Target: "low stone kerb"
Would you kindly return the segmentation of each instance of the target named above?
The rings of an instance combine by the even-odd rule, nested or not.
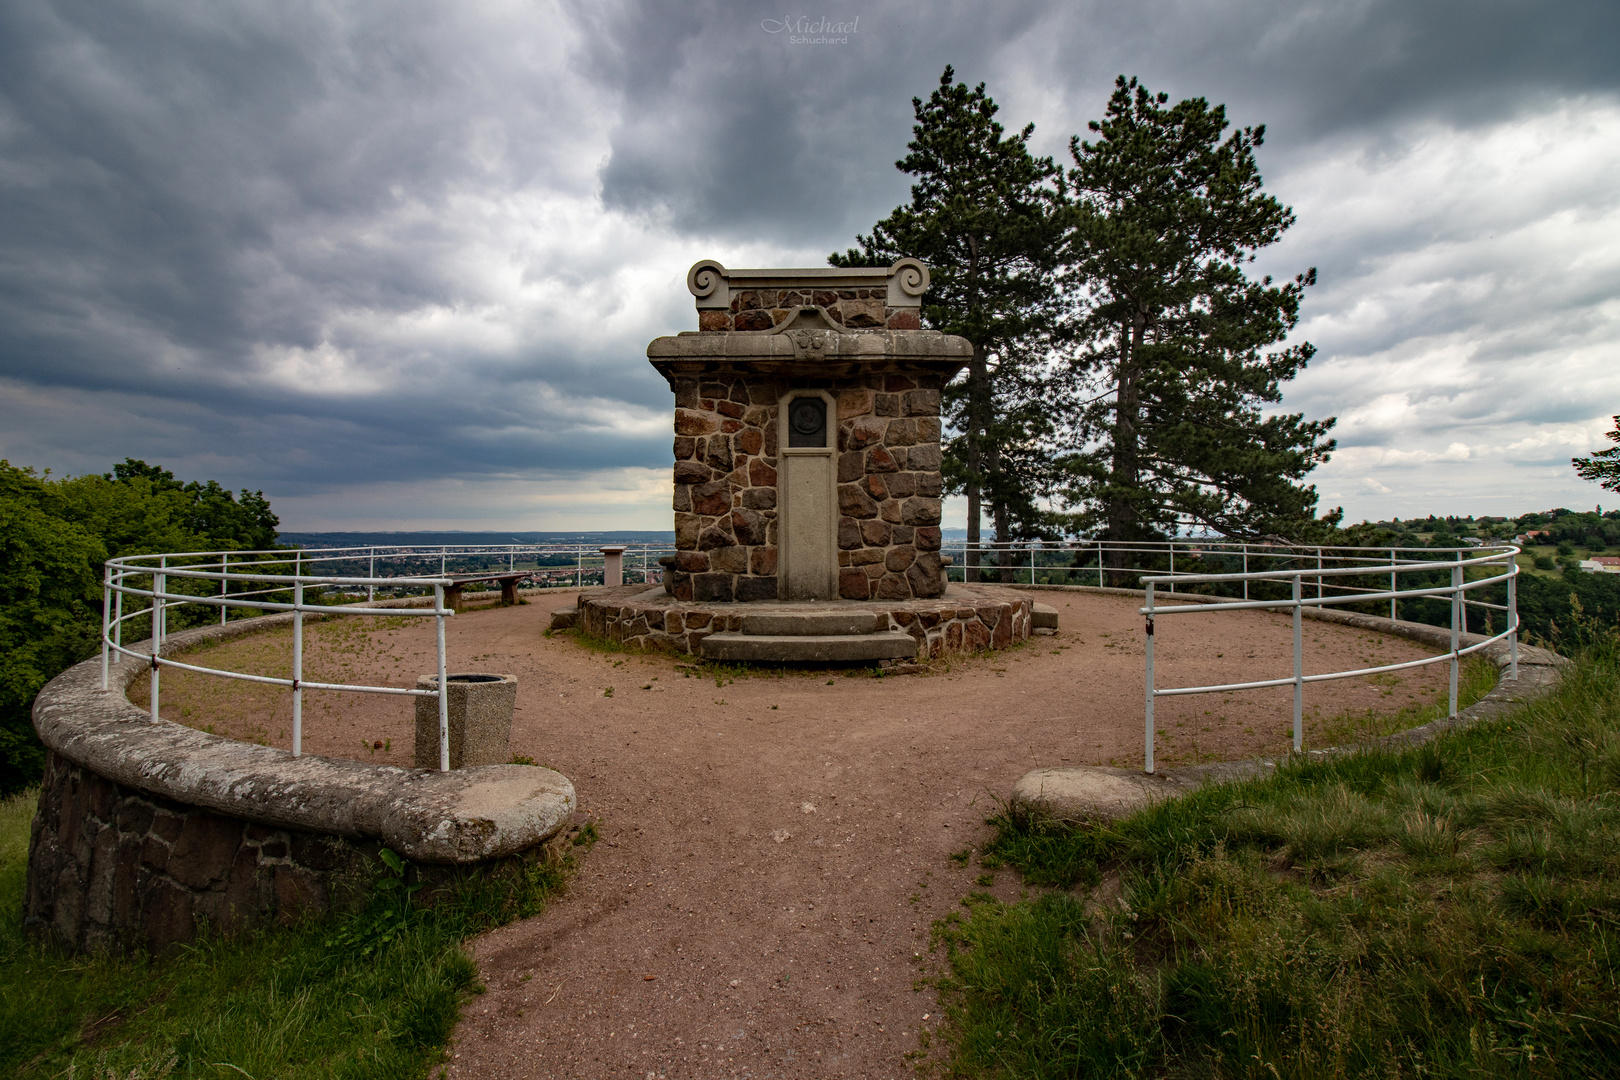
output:
[[[564,825],[577,803],[572,783],[558,772],[533,766],[491,765],[445,773],[376,765],[314,755],[293,756],[287,751],[232,740],[150,716],[126,699],[127,686],[150,669],[138,659],[121,657],[112,665],[109,692],[100,690],[100,660],[85,661],[57,677],[39,693],[32,713],[42,743],[60,756],[120,785],[258,824],[384,843],[412,861],[459,865],[506,856],[538,845]],[[177,633],[166,641],[164,654],[277,626],[291,617],[279,615]]]

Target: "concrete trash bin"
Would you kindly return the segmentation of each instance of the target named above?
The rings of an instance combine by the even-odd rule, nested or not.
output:
[[[511,723],[515,707],[517,681],[515,675],[480,673],[448,673],[449,765],[453,769],[510,763],[509,747]],[[439,769],[439,710],[437,697],[417,696],[414,763],[417,768]],[[417,681],[417,689],[437,690],[437,676],[424,676]]]

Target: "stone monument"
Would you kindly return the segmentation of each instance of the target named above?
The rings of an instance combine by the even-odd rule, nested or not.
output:
[[[888,267],[732,271],[713,261],[698,262],[688,273],[688,287],[696,298],[700,330],[653,340],[647,356],[675,392],[674,513],[677,554],[665,577],[668,593],[680,599],[723,601],[933,598],[945,592],[940,552],[941,389],[971,356],[967,340],[920,328],[920,301],[929,284],[929,270],[915,259],[903,259]]]
[[[883,268],[729,269],[710,259],[695,264],[686,277],[698,311],[698,329],[652,340],[646,355],[674,391],[673,508],[676,553],[664,559],[663,586],[626,586],[582,593],[576,619],[585,632],[640,648],[696,653],[715,659],[769,662],[890,662],[1007,645],[1030,635],[1032,605],[1026,594],[948,582],[941,533],[941,391],[972,356],[967,340],[922,328],[920,314],[930,270],[916,259],[903,259]]]

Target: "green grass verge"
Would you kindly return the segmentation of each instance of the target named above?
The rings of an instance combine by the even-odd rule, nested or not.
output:
[[[1325,719],[1309,718],[1311,747],[1341,746],[1389,735],[1421,726],[1448,716],[1449,706],[1443,690],[1436,701],[1426,704],[1411,704],[1396,710],[1380,710],[1376,708],[1343,711]],[[1498,670],[1494,660],[1476,654],[1462,659],[1459,670],[1458,707],[1464,710],[1485,697],[1498,683]],[[1392,673],[1370,677],[1368,681],[1386,687],[1386,694],[1392,694],[1393,687],[1399,685],[1403,677]]]
[[[367,907],[355,913],[230,939],[206,938],[163,958],[74,957],[25,938],[20,928],[28,829],[36,796],[27,792],[0,805],[0,1076],[138,1080],[161,1078],[421,1078],[440,1057],[467,995],[479,991],[476,968],[462,944],[469,936],[510,920],[538,913],[565,882],[566,870],[523,859],[456,876],[431,909],[413,906],[398,858],[380,865]]]
[[[1582,1077],[1620,1073],[1620,660],[1612,643],[1569,668],[1555,693],[1499,721],[1455,732],[1420,748],[1290,764],[1262,780],[1211,787],[1109,825],[1067,831],[1003,817],[982,861],[1015,866],[1029,884],[1054,887],[1035,898],[1004,905],[981,893],[935,929],[949,960],[941,988],[949,1009],[949,1069],[957,1075],[1012,1077]]]

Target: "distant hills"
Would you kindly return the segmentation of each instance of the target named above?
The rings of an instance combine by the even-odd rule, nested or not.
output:
[[[489,532],[482,531],[356,532],[280,532],[279,542],[307,548],[390,546],[462,546],[547,545],[554,544],[602,545],[617,544],[674,546],[674,531],[637,531],[622,530],[594,532]]]
[[[279,534],[279,542],[309,549],[382,546],[455,546],[552,545],[584,545],[603,546],[611,544],[674,546],[674,531],[642,531],[620,530],[593,532],[498,532],[488,531],[306,532],[284,531]],[[958,541],[966,537],[965,529],[942,529],[946,539]]]

